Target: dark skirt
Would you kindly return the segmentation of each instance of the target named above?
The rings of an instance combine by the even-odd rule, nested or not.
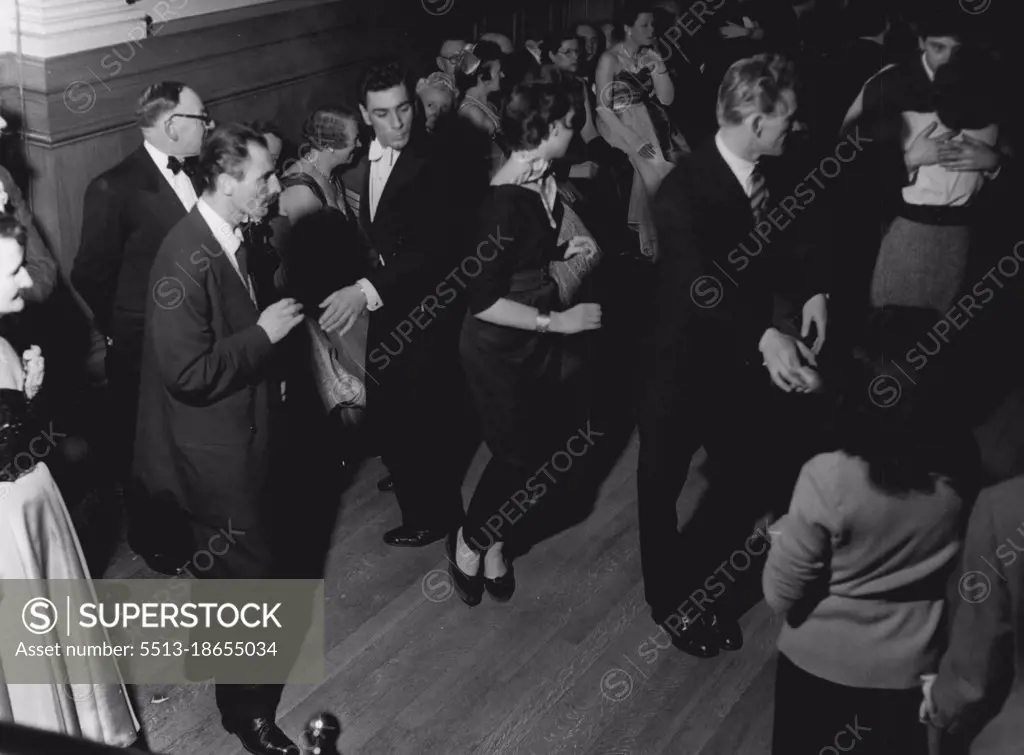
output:
[[[894,219],[882,241],[871,285],[872,306],[896,305],[914,307],[929,307],[944,313],[952,305],[962,286],[970,243],[970,225],[945,224],[940,225],[900,216]]]
[[[774,726],[772,742],[772,755],[817,755],[821,753],[860,752],[876,755],[928,755],[928,729],[918,721],[918,711],[922,696],[921,688],[897,690],[848,687],[825,680],[800,669],[784,655],[780,654],[776,673]]]

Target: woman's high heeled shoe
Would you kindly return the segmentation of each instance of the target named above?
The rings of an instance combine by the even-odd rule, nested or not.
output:
[[[459,567],[456,560],[457,542],[459,529],[457,528],[451,532],[446,540],[446,553],[449,564],[449,573],[456,591],[465,604],[471,607],[478,605],[482,600],[484,590],[483,563],[483,556],[480,557],[480,566],[476,575],[472,576],[466,574]]]
[[[503,575],[494,579],[484,578],[483,583],[486,590],[495,601],[502,603],[509,601],[512,597],[516,588],[516,584],[513,565],[504,554],[502,557],[506,567],[506,573]],[[483,562],[481,565],[481,573],[485,572]]]

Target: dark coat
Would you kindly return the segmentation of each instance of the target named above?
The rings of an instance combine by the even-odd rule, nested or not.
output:
[[[362,177],[359,223],[378,264],[366,277],[379,293],[384,306],[371,314],[367,344],[367,368],[383,386],[404,375],[420,374],[427,361],[437,360],[442,350],[454,364],[458,327],[461,323],[464,287],[457,282],[458,268],[463,258],[459,241],[461,231],[460,210],[449,206],[450,191],[444,165],[431,155],[431,144],[426,136],[416,135],[400,153],[389,177],[372,221],[370,217],[369,168]],[[475,222],[475,218],[462,218],[461,222]]]
[[[270,493],[272,407],[280,401],[279,385],[271,368],[274,349],[266,332],[257,324],[260,314],[230,262],[196,207],[167,236],[157,254],[147,288],[149,298],[145,332],[139,414],[135,446],[135,474],[153,498],[174,497],[191,515],[207,524],[231,523],[243,529],[257,522]]]
[[[163,177],[144,146],[140,147],[117,165],[91,181],[85,193],[81,241],[71,274],[73,285],[91,309],[101,332],[114,340],[116,348],[137,356],[141,350],[146,308],[150,297],[149,274],[158,249],[168,232],[186,215],[186,211],[173,189]]]

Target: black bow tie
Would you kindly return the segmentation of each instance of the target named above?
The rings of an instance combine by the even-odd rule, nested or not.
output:
[[[183,171],[190,177],[195,171],[195,161],[191,158],[187,158],[183,160],[177,157],[169,157],[167,168],[176,176]]]

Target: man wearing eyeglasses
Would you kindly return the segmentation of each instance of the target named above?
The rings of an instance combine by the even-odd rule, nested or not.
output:
[[[466,40],[448,39],[442,43],[439,56],[435,59],[439,70],[454,77],[457,64],[462,52],[467,45]]]
[[[163,82],[149,86],[140,97],[136,113],[144,142],[124,160],[96,178],[87,187],[84,202],[81,242],[72,270],[73,285],[92,310],[97,327],[106,338],[106,375],[110,399],[107,448],[114,473],[125,488],[130,546],[157,572],[172,574],[189,559],[187,531],[175,505],[146,499],[129,482],[137,408],[145,312],[150,292],[148,275],[163,238],[197,203],[197,193],[190,174],[207,130],[214,125],[197,93],[180,82]]]

